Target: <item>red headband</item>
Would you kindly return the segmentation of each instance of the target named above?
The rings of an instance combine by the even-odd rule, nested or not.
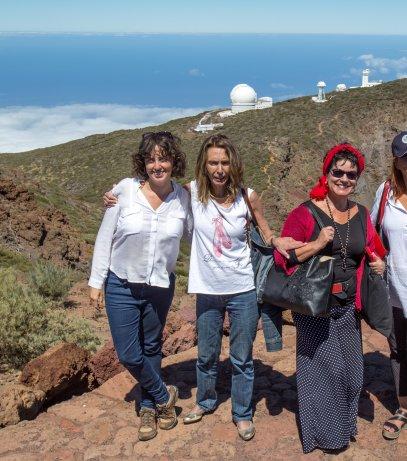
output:
[[[350,144],[346,143],[341,143],[331,148],[327,153],[324,159],[323,166],[322,170],[323,174],[319,179],[318,183],[311,189],[310,194],[311,199],[319,200],[323,200],[328,193],[328,188],[326,175],[328,174],[328,170],[330,166],[335,155],[341,152],[348,152],[353,153],[357,160],[358,172],[360,175],[365,167],[365,161],[364,157],[361,152]]]

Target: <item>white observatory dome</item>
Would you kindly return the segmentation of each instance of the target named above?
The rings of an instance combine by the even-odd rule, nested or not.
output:
[[[347,89],[346,85],[343,83],[341,83],[336,86],[336,91],[339,92],[346,91]]]
[[[251,105],[256,103],[257,99],[257,95],[254,89],[250,86],[246,84],[238,84],[231,90],[230,97],[232,105]]]
[[[326,87],[326,83],[324,81],[320,81],[317,83],[317,87],[320,88],[322,88]]]

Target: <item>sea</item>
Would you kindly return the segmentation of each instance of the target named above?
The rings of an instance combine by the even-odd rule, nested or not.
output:
[[[321,80],[326,81],[327,91],[333,90],[339,82],[353,87],[359,85],[363,68],[371,68],[370,79],[387,81],[407,77],[407,36],[315,35],[278,35],[268,34],[246,35],[95,35],[0,34],[0,152],[17,152],[54,144],[94,133],[158,124],[170,119],[194,114],[210,108],[230,106],[229,93],[235,84],[244,83],[251,85],[259,96],[271,96],[275,102],[316,93],[316,83]]]

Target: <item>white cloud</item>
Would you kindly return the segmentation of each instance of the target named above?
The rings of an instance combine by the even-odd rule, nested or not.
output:
[[[203,74],[200,69],[196,68],[193,68],[188,70],[188,75],[189,75],[193,77],[202,77],[204,76],[204,72]]]
[[[176,118],[191,116],[203,111],[205,108],[142,107],[110,104],[75,104],[48,108],[35,106],[9,107],[0,108],[0,152],[20,152],[38,148],[51,146],[87,136],[93,134],[105,133],[121,129],[131,129],[160,124]]]
[[[365,54],[358,57],[358,60],[363,61],[365,66],[382,74],[387,74],[391,72],[395,72],[400,74],[407,70],[407,57],[405,56],[398,59],[393,59],[380,57],[376,57],[372,54]]]
[[[282,83],[270,83],[270,85],[269,86],[274,89],[287,89],[292,88],[292,87]]]

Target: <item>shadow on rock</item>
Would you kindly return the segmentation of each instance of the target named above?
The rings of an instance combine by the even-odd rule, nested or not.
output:
[[[277,371],[273,370],[272,366],[266,364],[260,360],[255,359],[255,373],[253,403],[254,403],[254,410],[260,400],[265,399],[265,405],[270,415],[278,415],[285,409],[291,412],[297,412],[297,396],[295,375],[287,376]],[[179,394],[181,399],[189,399],[192,395],[192,389],[197,387],[196,378],[196,359],[181,362],[169,365],[163,368],[162,373],[163,378],[166,383],[176,385],[179,389]],[[230,399],[230,394],[232,374],[232,367],[229,359],[224,359],[219,362],[218,369],[218,378],[216,387],[218,394],[218,405],[219,405]],[[138,383],[127,394],[125,398],[127,402],[135,402],[136,406],[140,400],[140,387]]]
[[[369,352],[364,355],[364,386],[359,403],[359,416],[364,419],[370,422],[374,420],[375,405],[378,402],[386,408],[389,412],[394,413],[398,407],[397,400],[389,358],[376,350],[375,352]]]

